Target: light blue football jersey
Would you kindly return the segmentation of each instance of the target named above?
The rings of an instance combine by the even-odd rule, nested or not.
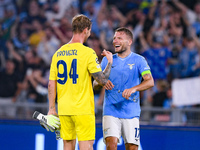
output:
[[[113,55],[113,62],[109,79],[114,85],[114,88],[111,90],[107,90],[105,91],[105,95],[103,108],[103,115],[108,115],[120,118],[124,118],[128,119],[136,117],[140,118],[140,111],[141,113],[140,105],[140,101],[139,92],[137,91],[136,93],[132,94],[128,101],[127,99],[126,99],[122,97],[122,92],[126,89],[130,88],[137,85],[141,83],[142,76],[141,73],[150,69],[146,61],[143,56],[131,52],[130,55],[125,58],[121,58],[116,54]],[[106,57],[104,57],[101,64],[102,70],[104,70],[108,62]]]

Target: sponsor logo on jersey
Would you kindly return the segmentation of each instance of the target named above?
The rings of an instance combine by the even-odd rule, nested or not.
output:
[[[150,68],[148,64],[147,67],[144,68],[144,70],[149,70]]]

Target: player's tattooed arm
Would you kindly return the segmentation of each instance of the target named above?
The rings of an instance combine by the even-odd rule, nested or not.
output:
[[[143,77],[143,80],[140,84],[128,89],[125,89],[122,94],[123,97],[127,99],[130,99],[128,98],[132,95],[131,94],[136,92],[137,91],[143,91],[148,89],[152,87],[153,85],[154,87],[154,83],[153,78],[151,74],[152,73],[149,73],[145,74],[141,77]]]
[[[110,74],[112,63],[108,62],[107,66],[106,67],[103,72],[105,76],[105,77],[107,80]]]
[[[108,61],[107,64],[107,65],[103,72],[106,78],[108,79],[108,78],[110,74],[111,68],[113,61],[113,56],[111,52],[104,50],[103,49],[102,55],[106,57]]]
[[[95,79],[93,82],[93,89],[96,90],[100,90],[102,88],[102,84],[101,86]]]
[[[94,79],[93,86],[94,90],[98,90],[102,88],[101,87],[105,85],[107,83],[108,79],[108,78],[110,74],[112,63],[108,62],[107,66],[106,67],[103,72],[101,72],[93,73],[92,76],[93,76],[95,80]]]
[[[148,74],[144,74],[143,77],[144,80],[148,80],[151,79],[152,76],[149,72]]]
[[[113,57],[111,52],[104,50],[103,49],[102,55],[106,57],[108,61],[107,65],[103,72],[100,73],[103,73],[99,75],[97,74],[92,74],[95,80],[94,79],[93,86],[94,90],[97,90],[101,88],[101,86],[104,86],[105,89],[107,89],[111,90],[114,86],[110,80],[108,80],[108,78],[110,74],[111,68],[113,61]],[[105,79],[107,80],[106,83],[101,82],[106,80]],[[99,76],[96,76],[97,75]]]
[[[106,77],[102,71],[96,73],[92,73],[93,78],[95,79],[93,83],[95,82],[95,86],[97,86],[97,84],[100,86],[104,86],[108,80],[107,78],[106,80]],[[93,86],[94,86],[94,85],[93,84]]]
[[[143,80],[140,84],[133,87],[129,89],[125,89],[123,93],[123,97],[125,97],[125,95],[128,95],[126,93],[130,94],[129,95],[129,97],[131,93],[135,93],[137,91],[143,91],[148,89],[154,86],[154,81],[152,76],[151,73],[146,73],[148,74],[145,74],[141,77],[143,77]]]
[[[111,64],[108,63],[108,64],[104,71],[106,72],[102,72],[92,73],[93,78],[95,79],[93,83],[93,86],[94,90],[98,90],[101,89],[102,85],[105,89],[110,90],[114,87],[114,86],[110,80],[108,80],[108,78],[110,74]]]
[[[152,76],[151,73],[146,73],[148,74],[145,74],[141,77],[143,77],[143,80],[141,84],[140,83],[141,88],[140,86],[139,91],[142,91],[150,88],[154,86],[154,81]]]

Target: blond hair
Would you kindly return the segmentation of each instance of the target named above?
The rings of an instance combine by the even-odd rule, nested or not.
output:
[[[72,29],[73,33],[82,33],[85,28],[86,28],[90,29],[92,24],[91,20],[86,16],[82,14],[80,14],[75,16],[74,16],[72,20]]]

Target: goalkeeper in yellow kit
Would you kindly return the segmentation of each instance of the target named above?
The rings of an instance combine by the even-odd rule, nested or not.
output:
[[[94,96],[92,87],[91,76],[93,76],[95,80],[105,87],[106,89],[111,90],[113,86],[112,82],[107,79],[110,73],[112,62],[112,53],[104,50],[102,54],[108,59],[108,64],[103,72],[98,62],[97,56],[94,50],[90,48],[83,45],[86,41],[90,35],[91,29],[92,24],[90,19],[83,15],[76,15],[72,20],[72,26],[73,36],[70,42],[64,45],[59,49],[55,53],[52,58],[49,81],[48,89],[49,105],[49,110],[48,115],[57,115],[55,105],[55,98],[57,93],[58,110],[58,114],[60,121],[61,125],[60,134],[64,144],[64,150],[71,150],[75,149],[76,138],[78,138],[80,150],[93,150],[93,144],[95,137],[95,127]]]

